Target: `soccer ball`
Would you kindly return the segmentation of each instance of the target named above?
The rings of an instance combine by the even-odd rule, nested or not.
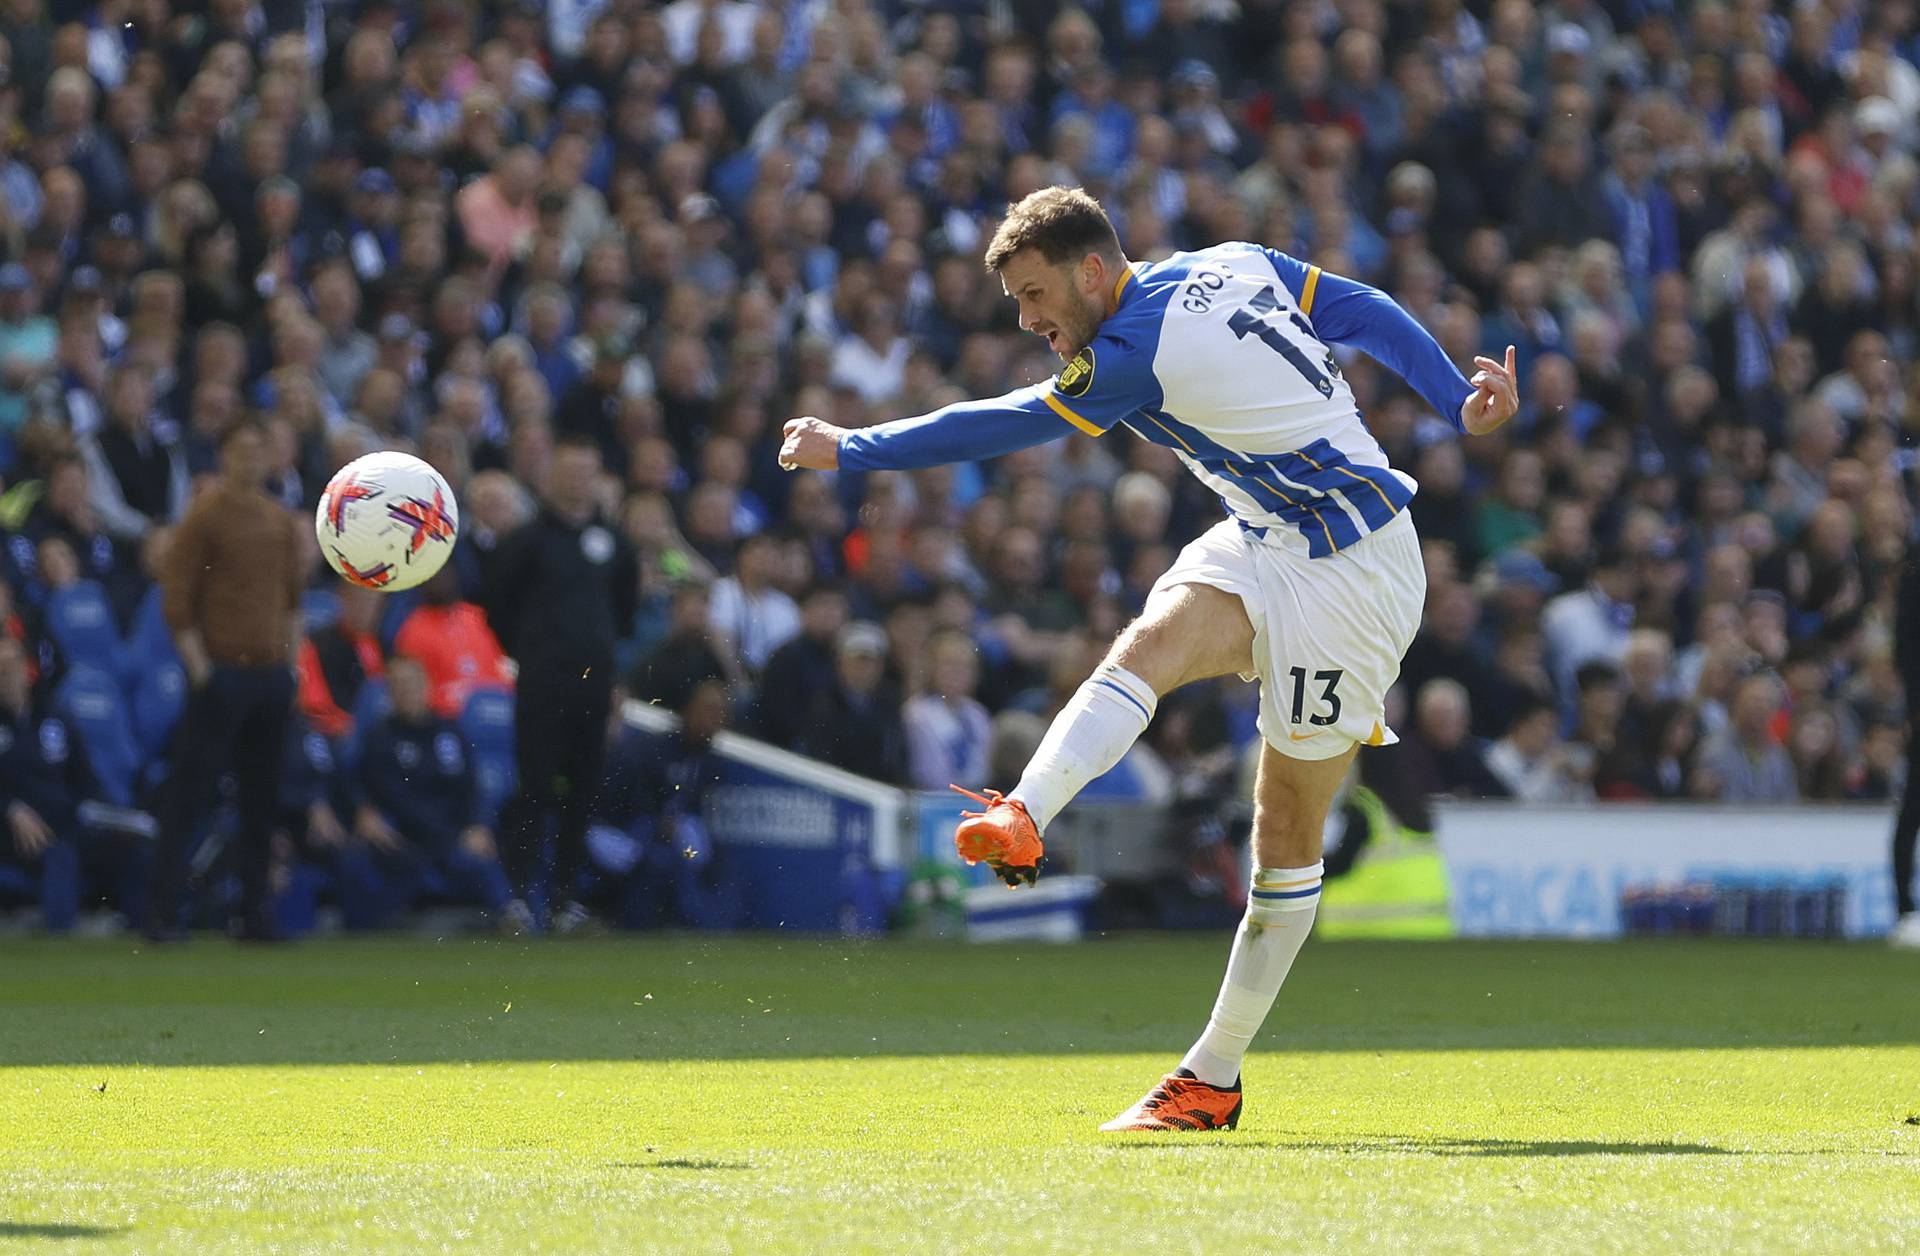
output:
[[[410,589],[430,579],[447,561],[458,535],[458,514],[452,491],[443,477],[423,460],[401,452],[377,452],[358,458],[339,470],[328,483],[317,508],[315,526],[322,553],[333,570],[353,584],[386,592]]]

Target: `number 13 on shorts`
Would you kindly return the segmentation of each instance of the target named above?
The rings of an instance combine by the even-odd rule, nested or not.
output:
[[[1292,725],[1301,725],[1304,713],[1307,724],[1319,727],[1327,727],[1337,724],[1341,713],[1341,702],[1337,689],[1344,672],[1339,669],[1318,670],[1311,673],[1311,682],[1306,668],[1294,666],[1287,669],[1291,684],[1290,721]],[[1317,699],[1311,699],[1309,692],[1313,687],[1319,690]],[[1310,701],[1319,707],[1317,711],[1308,711]]]

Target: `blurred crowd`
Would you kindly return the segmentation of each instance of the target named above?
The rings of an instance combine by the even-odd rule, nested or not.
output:
[[[1116,435],[914,474],[784,474],[774,460],[780,421],[801,413],[856,427],[1041,380],[1056,368],[978,260],[1004,204],[1050,182],[1084,184],[1108,206],[1131,258],[1249,238],[1383,288],[1458,359],[1518,346],[1524,410],[1501,435],[1463,442],[1390,373],[1358,357],[1344,365],[1373,431],[1422,486],[1412,508],[1427,549],[1431,601],[1397,698],[1408,771],[1437,791],[1536,798],[1671,797],[1767,801],[1886,797],[1901,787],[1906,696],[1895,657],[1894,600],[1911,527],[1920,289],[1920,17],[1912,0],[1550,0],[1113,0],[1088,6],[895,0],[480,0],[0,0],[0,633],[20,643],[29,704],[55,688],[94,639],[135,643],[167,537],[237,421],[264,421],[275,497],[308,513],[333,469],[375,448],[417,450],[457,488],[464,531],[448,605],[476,599],[490,549],[535,509],[558,438],[587,437],[602,453],[601,507],[639,556],[638,612],[622,651],[631,692],[680,709],[721,682],[727,721],[782,745],[903,785],[1007,784],[1042,727],[1182,544],[1220,511],[1166,451]],[[1253,736],[1250,697],[1228,682],[1170,701],[1148,739],[1158,781],[1227,772]],[[345,737],[351,705],[323,700],[326,653],[309,646],[302,702],[308,728]],[[418,600],[394,598],[351,662],[377,675]],[[323,591],[312,626],[337,632]]]

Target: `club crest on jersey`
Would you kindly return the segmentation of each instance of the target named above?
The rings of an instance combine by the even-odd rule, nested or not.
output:
[[[1061,370],[1056,382],[1056,388],[1064,396],[1076,398],[1082,397],[1088,392],[1094,377],[1096,362],[1094,350],[1090,346],[1080,350]]]

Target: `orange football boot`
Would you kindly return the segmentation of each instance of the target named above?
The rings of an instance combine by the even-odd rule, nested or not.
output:
[[[1196,1131],[1234,1129],[1241,1115],[1243,1098],[1238,1078],[1232,1088],[1221,1088],[1199,1081],[1189,1070],[1181,1069],[1166,1076],[1141,1100],[1118,1116],[1100,1126],[1101,1131]]]
[[[1010,886],[1035,883],[1043,847],[1037,826],[1022,801],[1005,798],[999,791],[988,790],[985,795],[977,794],[955,785],[950,788],[986,806],[984,812],[962,812],[963,820],[956,830],[955,843],[959,855],[968,864],[984,861]]]

